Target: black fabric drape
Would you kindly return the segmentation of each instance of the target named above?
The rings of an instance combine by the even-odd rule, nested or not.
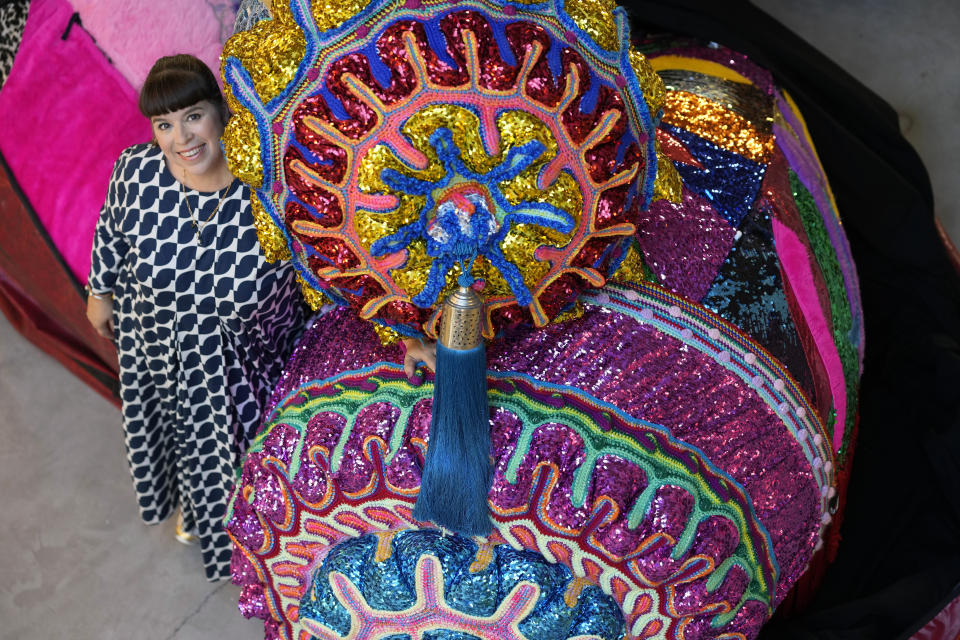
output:
[[[928,176],[917,154],[900,133],[897,114],[887,103],[760,9],[742,1],[624,0],[638,33],[666,32],[714,41],[745,54],[772,71],[778,83],[791,94],[802,111],[834,191],[859,274],[865,315],[866,353],[861,399],[861,419],[840,549],[811,608],[791,620],[776,620],[763,631],[762,638],[854,640],[908,637],[956,594],[960,577],[960,280],[935,229],[933,196]]]

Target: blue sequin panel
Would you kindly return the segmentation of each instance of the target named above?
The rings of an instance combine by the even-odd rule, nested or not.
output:
[[[560,640],[585,635],[607,640],[621,639],[625,632],[623,615],[615,601],[594,585],[583,586],[571,608],[565,596],[573,577],[565,565],[548,563],[541,555],[528,551],[517,551],[506,545],[494,547],[491,561],[471,568],[477,558],[478,546],[470,540],[456,535],[444,535],[432,530],[402,531],[392,538],[390,556],[379,562],[375,560],[378,538],[371,534],[342,542],[330,550],[322,565],[314,571],[313,582],[300,604],[300,618],[316,621],[344,637],[350,632],[350,613],[337,598],[330,584],[330,573],[342,573],[363,596],[370,608],[386,611],[404,611],[416,603],[416,569],[418,561],[425,556],[436,558],[440,565],[443,578],[444,599],[449,607],[459,612],[478,617],[490,617],[519,583],[530,582],[539,586],[540,593],[535,606],[519,625],[520,632],[532,640]],[[438,629],[423,634],[430,640],[473,640],[479,637],[462,631]],[[388,640],[409,640],[410,635],[390,635]]]
[[[688,131],[666,124],[660,124],[662,128],[684,145],[688,151],[704,168],[702,169],[679,162],[674,164],[687,188],[702,195],[712,202],[717,211],[737,229],[750,210],[758,194],[766,169],[766,165],[752,161],[738,154],[726,150]]]

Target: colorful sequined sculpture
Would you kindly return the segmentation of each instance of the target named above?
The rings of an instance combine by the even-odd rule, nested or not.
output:
[[[222,67],[235,117],[225,137],[232,170],[254,186],[261,243],[270,256],[294,259],[312,302],[337,301],[309,328],[274,392],[272,415],[244,461],[224,525],[238,545],[232,569],[245,615],[263,618],[269,640],[388,638],[505,640],[755,638],[778,605],[833,552],[856,410],[864,334],[855,273],[832,196],[801,117],[768,73],[724,47],[667,39],[638,43],[648,58],[627,47],[625,18],[608,0],[325,3],[294,0],[228,43]],[[492,474],[487,500],[493,531],[477,537],[437,532],[416,514],[437,412],[432,378],[415,388],[404,379],[399,348],[374,339],[437,333],[439,300],[462,281],[478,289],[485,302],[484,334],[492,340],[486,358]]]
[[[580,290],[603,285],[626,257],[639,213],[677,177],[668,162],[657,182],[658,151],[654,130],[663,97],[662,83],[640,54],[630,48],[625,13],[609,0],[571,0],[530,4],[495,0],[386,0],[334,3],[295,0],[273,4],[274,17],[234,36],[224,49],[222,71],[234,117],[225,134],[225,148],[233,173],[257,188],[254,205],[261,242],[269,258],[293,257],[309,299],[318,305],[327,298],[352,307],[379,326],[381,339],[436,334],[440,303],[459,281],[471,283],[485,302],[484,335],[490,339],[503,327],[524,324],[542,327],[571,309]]]
[[[683,180],[680,201],[657,201],[639,215],[632,249],[611,283],[579,295],[582,313],[566,323],[506,330],[486,351],[493,475],[488,501],[494,531],[484,538],[437,534],[415,517],[433,408],[430,378],[414,388],[403,378],[399,346],[379,344],[372,325],[347,308],[327,309],[305,334],[275,390],[271,417],[244,461],[225,526],[239,546],[232,565],[244,615],[263,618],[268,640],[370,638],[450,640],[564,640],[578,638],[751,640],[778,606],[790,606],[811,587],[836,550],[863,353],[863,326],[856,274],[830,190],[801,115],[769,74],[744,56],[721,47],[668,38],[640,44],[667,86],[656,139]],[[577,624],[586,610],[598,627]]]

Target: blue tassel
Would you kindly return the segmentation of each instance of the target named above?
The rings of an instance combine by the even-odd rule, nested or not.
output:
[[[485,347],[482,343],[469,351],[449,349],[438,342],[432,421],[419,494],[412,515],[419,521],[431,521],[444,528],[466,536],[486,536],[492,531],[488,508],[488,495],[491,479],[489,420],[489,407],[487,395]]]

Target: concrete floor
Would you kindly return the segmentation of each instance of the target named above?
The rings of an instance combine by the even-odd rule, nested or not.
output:
[[[236,611],[237,588],[227,583],[209,584],[202,577],[199,551],[174,542],[171,521],[152,528],[140,524],[129,482],[117,410],[24,340],[0,317],[0,486],[4,490],[0,533],[0,640],[87,640],[185,640],[223,638],[250,640],[263,637],[259,621],[245,621]],[[938,201],[938,212],[953,237],[960,242],[960,187],[956,178],[960,161],[960,137],[955,119],[960,111],[960,13],[952,0],[889,1],[865,0],[760,0],[756,3],[799,33],[888,100],[901,113],[906,133],[928,164]]]
[[[172,521],[150,528],[140,523],[128,474],[118,411],[27,341],[23,340],[0,314],[0,443],[0,486],[4,490],[0,532],[0,638],[7,640],[165,640],[194,640],[224,638],[251,640],[262,637],[262,624],[243,619],[236,610],[237,588],[228,583],[211,584],[204,580],[198,547],[186,547],[174,541]]]

